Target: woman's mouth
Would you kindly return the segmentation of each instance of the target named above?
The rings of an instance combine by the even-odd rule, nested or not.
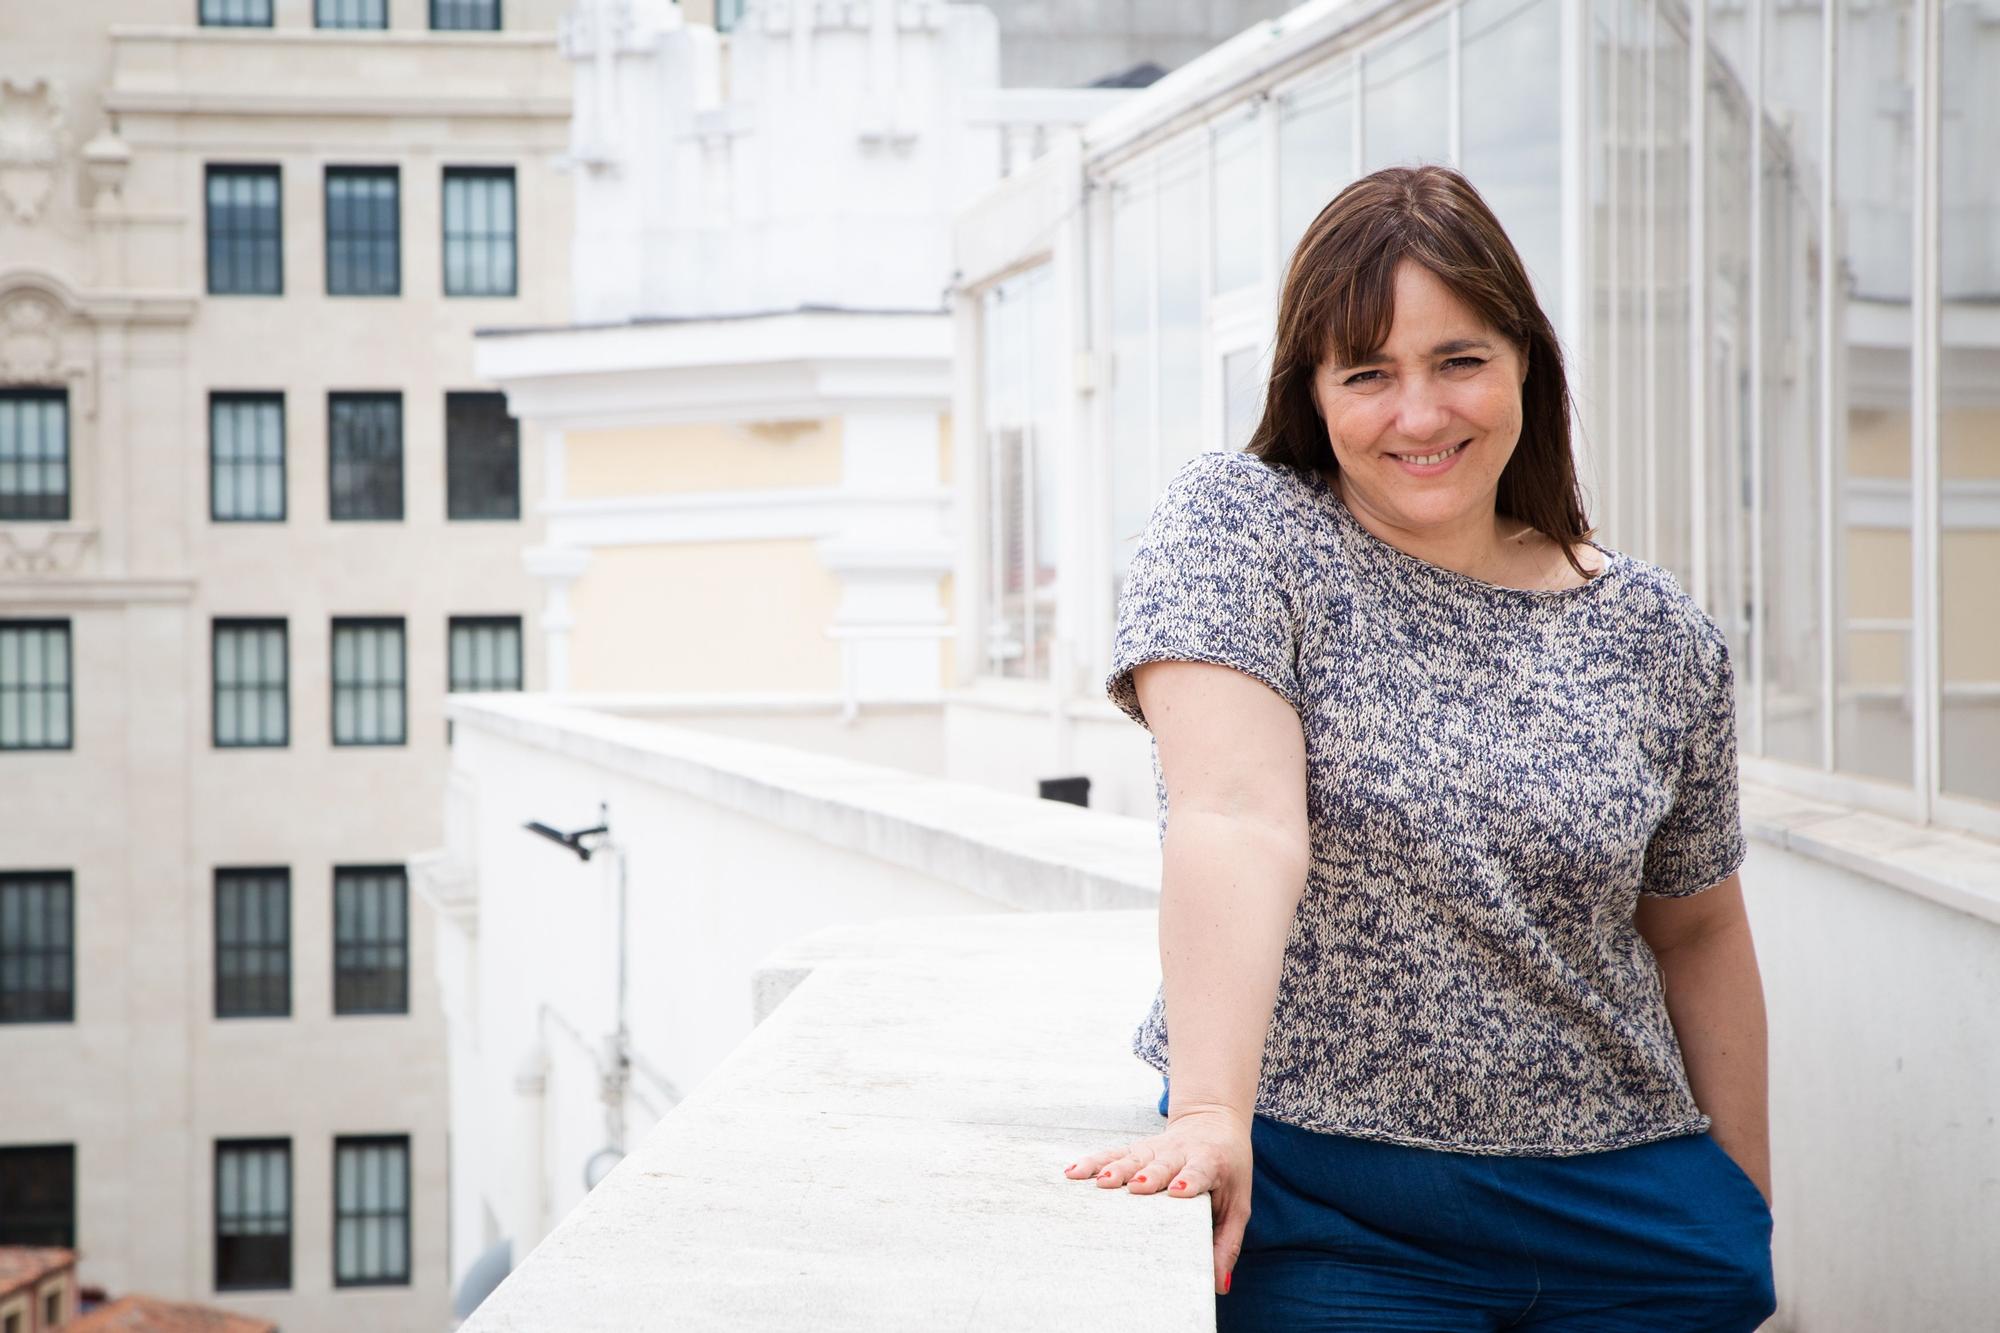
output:
[[[1418,475],[1434,475],[1449,469],[1470,443],[1470,438],[1447,448],[1422,454],[1393,454],[1389,456],[1399,463],[1405,471]]]

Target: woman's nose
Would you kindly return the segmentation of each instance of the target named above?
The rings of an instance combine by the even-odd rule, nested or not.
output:
[[[1412,443],[1429,443],[1448,421],[1449,413],[1437,387],[1428,380],[1407,382],[1397,390],[1399,395],[1395,422],[1397,433]]]

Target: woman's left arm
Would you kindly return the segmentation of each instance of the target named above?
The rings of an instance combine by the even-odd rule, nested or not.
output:
[[[1712,1120],[1711,1134],[1761,1190],[1767,1202],[1771,1201],[1768,1108],[1767,1024],[1764,997],[1738,874],[1693,895],[1680,898],[1641,896],[1634,923],[1658,960],[1667,1005],[1695,1101]]]

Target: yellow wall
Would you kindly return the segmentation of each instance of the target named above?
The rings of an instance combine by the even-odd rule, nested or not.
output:
[[[569,497],[580,499],[701,492],[836,486],[841,478],[841,419],[829,418],[818,421],[665,426],[565,431],[565,485]]]
[[[839,597],[838,579],[820,566],[813,539],[599,547],[572,591],[571,688],[580,691],[832,691],[839,687],[839,646],[823,632],[834,620]]]

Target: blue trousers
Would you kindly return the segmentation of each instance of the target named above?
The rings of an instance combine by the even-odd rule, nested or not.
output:
[[[1250,1218],[1228,1296],[1217,1296],[1217,1333],[1469,1332],[1501,1329],[1569,1333],[1749,1333],[1776,1311],[1771,1252],[1772,1216],[1755,1184],[1707,1133],[1568,1157],[1500,1156],[1420,1148],[1304,1129],[1257,1114],[1252,1127],[1254,1163]]]

